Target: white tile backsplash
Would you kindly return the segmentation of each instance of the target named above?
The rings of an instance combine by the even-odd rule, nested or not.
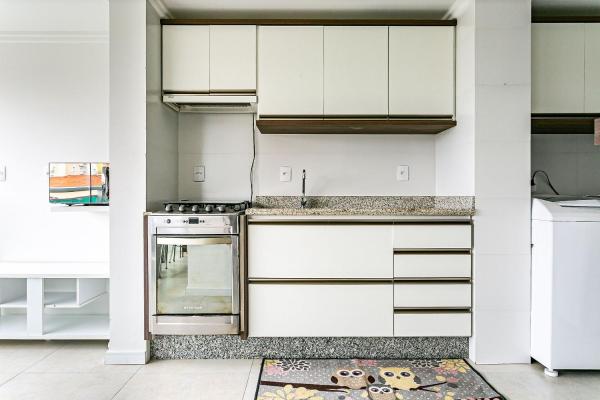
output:
[[[546,171],[556,189],[562,194],[581,195],[600,194],[600,146],[593,146],[593,135],[575,134],[559,134],[557,135],[532,135],[532,163],[531,168],[532,172],[539,169]],[[538,193],[552,193],[543,180],[543,176],[535,180],[538,184]]]
[[[313,195],[435,195],[435,137],[427,135],[264,135],[256,131],[255,189],[254,195],[298,195],[301,189],[300,176],[302,168],[307,170],[307,194]],[[233,114],[180,114],[179,125],[179,197],[188,199],[199,198],[215,200],[220,199],[247,199],[250,195],[250,167],[252,160],[253,115]],[[192,181],[192,169],[193,165],[206,165],[206,181],[200,183]],[[398,165],[410,165],[410,181],[402,182],[396,181],[396,169]],[[279,170],[280,166],[292,167],[292,182],[279,182]]]
[[[258,190],[259,194],[300,195],[300,177],[302,169],[306,169],[307,173],[306,188],[308,195],[429,195],[435,193],[435,182],[432,178],[435,174],[435,164],[432,160],[433,156],[433,150],[429,153],[398,153],[386,155],[371,156],[348,153],[316,154],[268,154],[260,155],[257,162]],[[396,181],[396,169],[397,165],[410,165],[410,181]],[[292,182],[279,182],[279,166],[292,166]]]
[[[252,129],[254,122],[253,115],[249,114],[201,114],[181,113],[179,117],[179,154],[248,154],[252,148]]]

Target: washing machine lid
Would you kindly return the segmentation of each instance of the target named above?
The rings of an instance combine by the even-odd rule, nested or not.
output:
[[[532,201],[532,220],[552,221],[563,222],[600,222],[600,199],[584,197],[575,197],[555,196],[557,197],[534,198]]]

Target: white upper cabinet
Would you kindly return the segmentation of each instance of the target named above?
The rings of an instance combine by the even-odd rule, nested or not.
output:
[[[454,112],[454,26],[389,26],[389,114],[393,116],[452,116]]]
[[[585,25],[585,113],[600,113],[600,23],[589,23]]]
[[[235,92],[239,93],[256,91],[256,25],[210,25],[210,92]]]
[[[327,116],[341,115],[388,116],[388,26],[325,26],[324,31],[324,113]]]
[[[259,113],[262,116],[322,116],[323,112],[323,26],[260,26],[258,34],[258,83]]]
[[[584,23],[534,23],[532,27],[532,113],[584,113],[584,64],[585,60],[584,41]]]
[[[209,93],[209,26],[195,25],[191,26],[179,25],[165,25],[162,29],[163,56],[162,67],[162,87],[165,92],[182,92]]]

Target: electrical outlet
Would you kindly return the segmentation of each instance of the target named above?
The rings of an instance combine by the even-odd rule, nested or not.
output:
[[[279,170],[279,178],[280,182],[290,182],[291,180],[292,171],[291,167],[283,166],[281,166]]]
[[[205,166],[203,165],[198,165],[193,167],[193,181],[196,182],[204,182],[205,180]]]
[[[0,165],[0,182],[2,182],[6,181],[6,166],[4,165]]]
[[[396,175],[397,182],[398,181],[408,181],[409,179],[409,166],[405,165],[400,165],[402,166],[397,166]]]

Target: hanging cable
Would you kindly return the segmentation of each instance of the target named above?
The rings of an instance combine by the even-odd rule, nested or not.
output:
[[[557,195],[559,195],[558,191],[556,190],[552,184],[548,175],[545,171],[541,170],[535,170],[533,174],[531,180],[531,185],[532,187],[536,185],[535,180],[537,174],[539,173],[543,175],[548,184],[548,185],[553,192]]]
[[[252,125],[252,161],[250,169],[250,198],[249,200],[251,204],[253,200],[254,190],[254,170],[256,155],[256,114],[253,114]]]

